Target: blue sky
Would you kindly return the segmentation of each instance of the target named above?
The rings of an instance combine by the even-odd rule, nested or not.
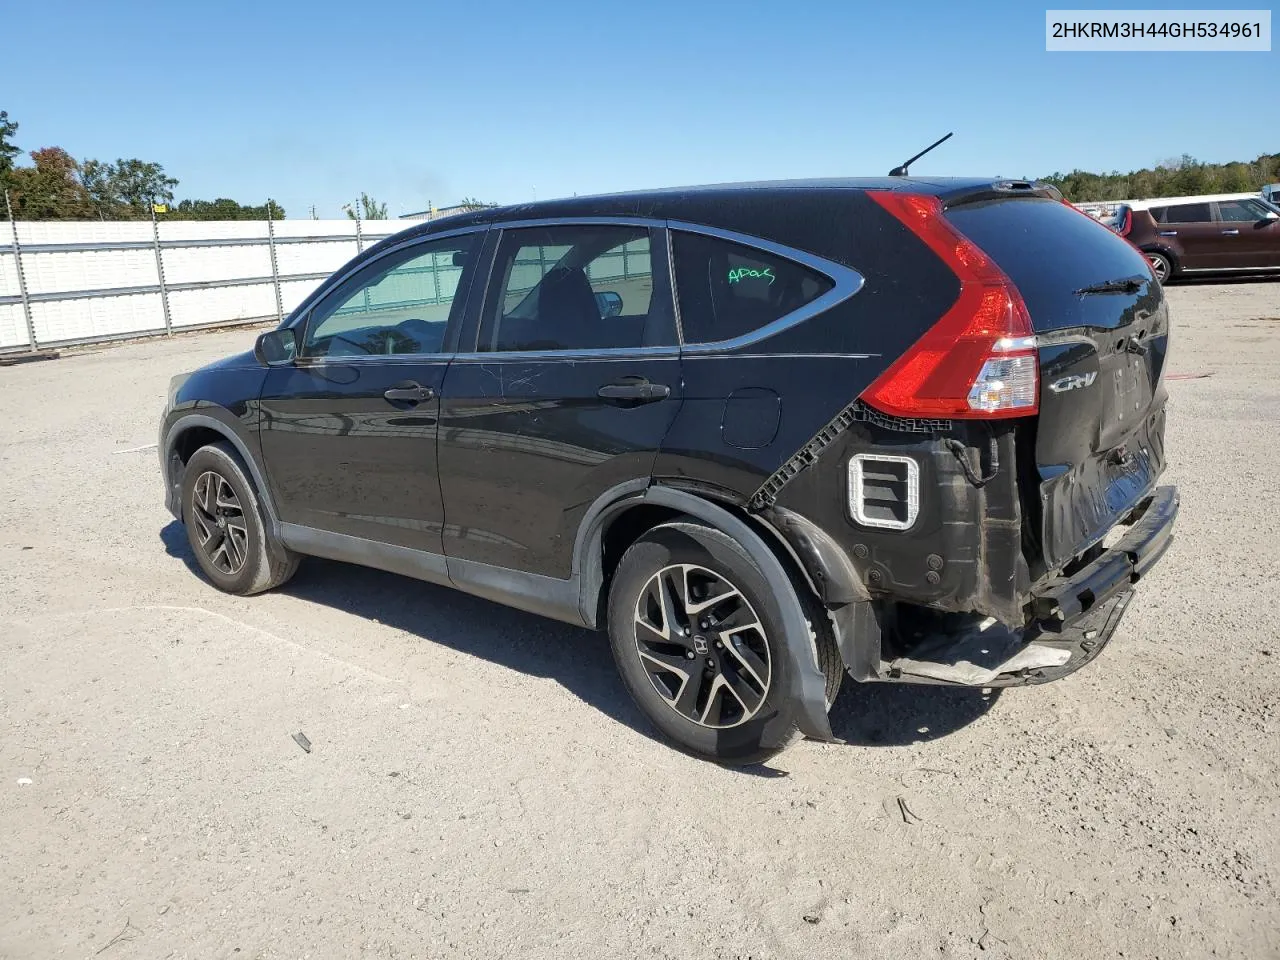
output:
[[[78,157],[155,159],[180,181],[178,198],[227,196],[251,204],[275,196],[292,216],[340,216],[340,205],[364,190],[389,204],[391,216],[472,196],[499,202],[633,188],[776,177],[881,173],[950,129],[956,137],[912,169],[916,173],[1032,176],[1073,168],[1130,170],[1185,153],[1210,161],[1245,159],[1280,149],[1275,120],[1280,53],[1045,53],[1043,5],[994,2],[981,9],[937,0],[869,5],[847,2],[702,3],[695,0],[655,0],[626,6],[577,0],[332,3],[327,0],[200,3],[23,3],[7,0],[3,16],[6,52],[0,104],[21,126],[17,141],[25,150],[57,144]]]

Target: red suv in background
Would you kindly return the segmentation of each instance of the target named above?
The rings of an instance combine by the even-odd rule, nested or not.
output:
[[[1234,194],[1209,196],[1154,199],[1130,202],[1116,211],[1114,228],[1144,252],[1161,282],[1185,273],[1225,271],[1244,272],[1280,271],[1280,210],[1255,195]]]

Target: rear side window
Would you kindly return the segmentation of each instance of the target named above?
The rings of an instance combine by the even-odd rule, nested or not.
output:
[[[677,293],[685,343],[706,343],[732,339],[756,330],[812,302],[835,286],[832,279],[793,260],[748,246],[715,237],[675,230],[671,235]]]
[[[1177,204],[1162,208],[1153,208],[1152,212],[1157,222],[1166,223],[1211,223],[1213,219],[1209,203],[1195,203],[1193,204]]]

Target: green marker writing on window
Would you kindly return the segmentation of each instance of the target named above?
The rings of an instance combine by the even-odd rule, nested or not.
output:
[[[771,286],[776,278],[768,267],[761,270],[757,270],[743,267],[730,270],[728,274],[729,284],[740,282],[745,279],[767,279]]]

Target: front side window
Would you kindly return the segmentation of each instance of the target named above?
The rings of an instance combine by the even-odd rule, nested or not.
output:
[[[831,290],[835,285],[832,279],[793,260],[758,249],[715,237],[676,230],[672,235],[675,279],[685,343],[705,343],[729,340],[756,330],[806,305]]]
[[[467,264],[479,248],[481,234],[470,234],[422,243],[379,259],[351,278],[316,307],[307,326],[302,356],[356,356],[440,353],[451,315],[462,303],[457,295]]]
[[[654,292],[649,228],[587,224],[505,230],[497,253],[477,346],[481,352],[613,349],[662,345],[674,340],[661,332],[666,314]]]
[[[1218,207],[1221,220],[1226,222],[1253,223],[1265,219],[1266,211],[1261,203],[1249,200],[1220,201]]]

